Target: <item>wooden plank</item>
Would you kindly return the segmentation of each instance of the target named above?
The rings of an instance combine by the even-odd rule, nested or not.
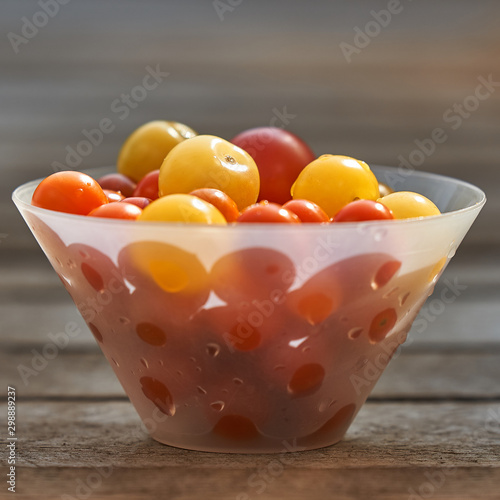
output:
[[[438,351],[434,345],[417,348],[403,349],[400,354],[395,356],[381,377],[371,395],[371,399],[405,399],[417,400],[462,399],[475,400],[500,398],[500,346],[477,346],[475,351],[461,349],[449,351],[455,347],[442,346]],[[58,351],[57,357],[49,360],[39,356],[43,351],[43,344],[34,346],[9,348],[5,347],[0,353],[0,378],[19,390],[22,398],[28,399],[75,398],[125,398],[124,392],[107,361],[95,345],[76,347],[72,346]]]
[[[270,500],[282,499],[301,500],[365,500],[418,500],[429,498],[436,500],[498,500],[498,485],[500,481],[500,469],[496,467],[409,467],[399,466],[388,468],[371,467],[355,468],[331,468],[327,465],[318,469],[284,465],[276,458],[270,458],[249,469],[203,467],[192,464],[189,468],[172,466],[147,469],[127,468],[85,468],[63,467],[18,469],[18,487],[15,498],[21,500],[44,500],[85,498],[86,493],[94,500],[148,500],[154,498],[182,500],[249,500],[253,499]],[[210,453],[209,458],[216,464],[220,464],[218,457]],[[291,461],[288,455],[284,460]]]
[[[439,466],[474,467],[500,467],[500,401],[487,402],[433,402],[429,403],[401,402],[367,402],[359,413],[343,441],[334,446],[318,450],[290,455],[293,466],[311,469],[327,468],[400,467],[435,467]],[[18,400],[17,413],[19,448],[18,464],[23,467],[85,467],[113,466],[146,469],[167,466],[176,468],[195,466],[211,468],[250,469],[269,461],[269,455],[255,455],[210,454],[179,449],[158,443],[147,436],[132,405],[125,401],[103,402],[82,401],[60,402],[23,402],[22,397]]]

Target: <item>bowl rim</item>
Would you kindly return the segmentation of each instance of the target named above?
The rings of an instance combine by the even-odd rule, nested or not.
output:
[[[458,185],[473,191],[479,196],[479,201],[470,206],[437,215],[404,219],[378,220],[351,222],[344,222],[335,224],[327,223],[302,223],[298,225],[285,223],[252,223],[242,224],[234,223],[209,225],[201,223],[193,223],[157,221],[141,221],[139,226],[160,229],[162,228],[194,228],[208,230],[227,230],[228,226],[233,231],[240,229],[251,231],[302,230],[315,228],[321,231],[335,229],[359,227],[366,225],[373,227],[402,225],[411,224],[416,225],[427,224],[433,221],[440,221],[444,219],[477,211],[478,213],[487,201],[485,191],[473,184],[450,176],[417,170],[412,170],[406,177],[413,175],[451,181]],[[132,220],[92,217],[55,211],[34,206],[22,199],[20,193],[25,190],[35,188],[46,176],[21,184],[12,193],[12,199],[16,206],[42,216],[49,216],[64,220],[84,222],[88,224],[117,226],[137,224],[136,220]],[[80,170],[96,179],[95,173],[103,173],[110,169],[116,170],[115,166],[106,166]],[[399,167],[374,164],[370,166],[376,175],[377,170],[398,173]]]

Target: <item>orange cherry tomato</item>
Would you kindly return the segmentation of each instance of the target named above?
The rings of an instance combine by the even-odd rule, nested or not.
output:
[[[280,205],[273,203],[265,203],[261,202],[250,206],[243,210],[240,216],[238,217],[237,222],[252,223],[299,223],[301,222],[298,216]]]
[[[222,214],[225,218],[227,222],[235,222],[239,216],[239,211],[236,204],[227,194],[220,190],[213,188],[202,188],[192,191],[190,194],[199,198],[215,206]]]
[[[282,208],[289,210],[297,215],[301,222],[318,223],[324,223],[329,222],[330,219],[324,210],[316,204],[310,201],[301,199],[297,199],[295,200],[291,200],[284,204]]]
[[[41,181],[34,193],[32,199],[32,205],[50,210],[81,215],[86,215],[94,209],[109,202],[100,185],[91,177],[83,173],[74,171],[62,171],[53,174]]]
[[[87,216],[94,217],[108,218],[121,219],[126,219],[133,220],[137,219],[142,212],[142,209],[137,206],[133,204],[122,202],[117,203],[111,203],[98,207],[90,212]]]

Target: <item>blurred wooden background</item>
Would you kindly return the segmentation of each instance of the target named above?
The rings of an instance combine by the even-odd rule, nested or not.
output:
[[[26,388],[20,381],[16,367],[31,360],[31,349],[45,345],[48,333],[60,331],[71,320],[86,328],[9,197],[16,185],[52,173],[54,162],[64,163],[68,147],[74,149],[103,118],[110,118],[115,128],[80,163],[78,169],[114,164],[121,142],[141,123],[154,119],[180,120],[200,132],[230,138],[245,128],[269,124],[274,117],[285,116],[284,126],[304,138],[316,153],[347,154],[374,164],[398,165],[398,156],[408,157],[435,128],[443,128],[449,137],[416,168],[461,178],[482,187],[489,200],[443,277],[468,286],[458,299],[429,321],[424,331],[410,334],[412,342],[384,375],[371,401],[357,419],[350,440],[327,451],[296,456],[294,465],[258,498],[307,498],[308,488],[319,485],[318,498],[329,498],[330,485],[347,498],[369,498],[360,483],[370,485],[370,498],[405,498],[425,480],[424,472],[455,465],[471,480],[447,482],[434,496],[449,495],[453,498],[498,498],[500,430],[468,442],[465,437],[475,429],[485,430],[489,412],[499,412],[500,310],[500,233],[497,226],[500,207],[500,2],[493,0],[402,1],[385,28],[375,24],[373,13],[388,9],[389,1],[236,1],[74,0],[62,6],[55,1],[3,0],[0,9],[0,206],[3,216],[0,225],[0,371],[3,384],[16,385],[26,410],[22,415],[26,452],[18,490],[30,498],[42,487],[48,498],[74,491],[75,482],[87,468],[107,464],[121,429],[125,434],[136,419],[87,329]],[[237,493],[256,494],[245,486],[249,472],[269,459],[245,457],[233,464],[232,459],[169,450],[142,437],[137,444],[140,458],[156,456],[162,472],[175,486],[170,498],[236,498]],[[119,469],[98,494],[114,498],[146,496],[160,486],[148,460],[135,462],[123,442],[114,464]],[[166,73],[155,89],[124,106],[125,96],[141,83],[150,67]],[[82,436],[79,429],[91,429],[94,421],[99,423],[90,447],[77,438],[68,440],[69,449],[63,452],[60,432]],[[355,45],[355,27],[371,34],[347,62],[340,44]],[[495,82],[485,100],[473,100],[481,78]],[[407,417],[414,423],[413,446],[405,441]],[[104,423],[117,425],[99,445]],[[69,422],[81,406],[77,427]],[[135,485],[122,486],[127,477],[137,478]],[[468,106],[459,120],[459,107]]]

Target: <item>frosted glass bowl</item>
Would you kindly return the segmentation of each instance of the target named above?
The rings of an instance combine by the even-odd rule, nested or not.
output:
[[[398,190],[416,191],[432,199],[444,214],[422,219],[325,225],[245,224],[222,227],[165,223],[149,223],[85,217],[49,211],[29,205],[39,180],[23,185],[12,194],[15,203],[78,308],[152,437],[162,443],[188,449],[237,453],[280,452],[292,446],[296,449],[315,449],[340,441],[397,348],[404,342],[413,320],[486,201],[484,193],[473,185],[448,177],[418,172],[403,176],[391,167],[373,167],[379,181],[398,184]],[[112,168],[91,171],[97,179]]]

